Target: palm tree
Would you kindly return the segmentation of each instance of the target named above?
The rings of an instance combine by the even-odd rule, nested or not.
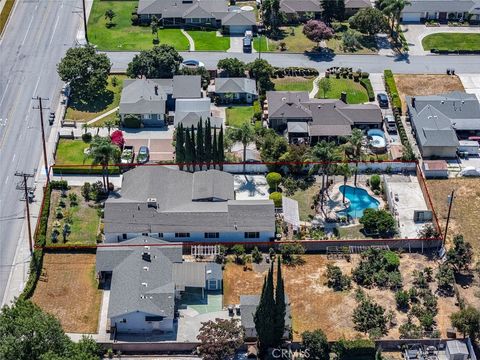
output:
[[[345,198],[346,186],[348,178],[352,175],[352,170],[349,164],[347,163],[343,163],[339,165],[338,165],[336,169],[337,174],[343,176],[344,184],[343,190],[342,193],[342,202],[345,203]]]
[[[108,167],[109,163],[118,161],[120,155],[120,151],[119,147],[111,142],[110,138],[95,137],[90,147],[90,156],[93,159],[92,164],[95,165],[102,165],[102,173],[104,188],[107,193],[109,192],[108,186],[109,184],[109,171]]]
[[[336,146],[337,146],[335,142],[328,142],[324,140],[316,144],[312,150],[312,155],[315,160],[320,162],[319,167],[322,173],[321,199],[321,210],[323,211],[324,200],[325,188],[325,176],[328,175],[329,171],[331,167],[331,162],[338,159],[338,155],[335,150]]]
[[[355,171],[354,186],[356,187],[357,182],[358,168],[358,163],[361,159],[363,152],[362,148],[364,136],[362,130],[358,129],[353,129],[351,134],[345,147],[345,155],[351,160],[355,161]]]
[[[255,140],[256,136],[255,130],[249,122],[245,122],[238,128],[233,131],[232,135],[232,139],[235,141],[241,142],[243,146],[243,171],[245,174],[246,164],[246,149],[248,145]]]
[[[107,127],[108,133],[110,136],[110,130],[114,127],[116,126],[116,121],[112,119],[111,119],[104,121],[104,126]]]

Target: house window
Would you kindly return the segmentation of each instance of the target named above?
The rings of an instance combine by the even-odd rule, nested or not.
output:
[[[163,233],[158,233],[158,237],[160,238],[163,238]]]
[[[198,18],[192,18],[191,21],[193,23],[200,23],[200,19]]]
[[[145,120],[149,120],[151,119],[151,115],[149,114],[142,114],[142,119]]]
[[[244,237],[247,239],[258,239],[260,237],[259,232],[245,232]]]
[[[204,237],[208,239],[217,239],[219,238],[219,234],[218,232],[214,233],[216,232],[208,232],[204,234]]]
[[[214,280],[208,280],[208,289],[211,290],[216,290],[217,288],[217,280],[213,279]]]
[[[142,233],[142,236],[148,236],[148,233]]]
[[[161,316],[145,316],[145,321],[148,322],[161,321],[165,318]]]
[[[190,237],[190,233],[175,233],[175,237],[178,238],[188,238]]]
[[[127,238],[127,234],[123,233],[125,234],[122,234],[123,241],[124,240],[128,239]]]

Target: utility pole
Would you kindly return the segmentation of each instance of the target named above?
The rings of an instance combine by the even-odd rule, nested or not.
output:
[[[30,253],[33,254],[33,244],[31,227],[30,216],[30,211],[29,204],[30,200],[29,196],[29,192],[34,190],[34,188],[28,186],[28,178],[32,178],[34,175],[33,173],[15,172],[15,176],[23,178],[20,182],[16,187],[17,190],[24,190],[24,194],[25,198],[24,200],[26,204],[26,212],[28,228],[28,233],[29,245]]]
[[[449,207],[448,210],[447,218],[444,235],[443,244],[445,246],[447,235],[449,223],[451,212],[452,207],[454,198],[454,190],[452,190],[451,194],[448,198]]]
[[[82,0],[83,18],[84,27],[85,33],[85,38],[87,45],[89,42],[88,37],[87,24],[86,11],[85,0]]]
[[[40,113],[40,118],[42,137],[43,151],[44,157],[44,161],[45,169],[47,180],[47,185],[50,181],[47,153],[46,149],[46,145],[45,134],[43,116],[43,111],[42,100],[48,100],[48,98],[42,98],[38,96],[37,97],[32,99],[37,100],[38,100],[39,103],[38,108],[33,108],[35,109],[39,109]]]

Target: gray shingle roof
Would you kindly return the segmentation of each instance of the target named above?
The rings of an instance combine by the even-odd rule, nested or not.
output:
[[[300,12],[320,12],[323,10],[320,1],[310,0],[282,0],[280,3],[280,7],[281,11],[290,14]]]
[[[203,193],[208,190],[194,190],[194,174],[161,166],[153,167],[138,167],[125,173],[123,177],[122,187],[118,196],[109,198],[105,204],[105,233],[126,233],[199,232],[217,232],[274,231],[275,223],[273,202],[269,200],[252,200],[242,201],[233,199],[233,191],[226,191],[229,187],[233,189],[234,184],[232,175],[225,173],[215,179],[216,183],[210,193],[227,198],[226,201],[193,201],[192,194]],[[148,207],[147,199],[155,198],[158,204],[157,208]],[[214,174],[219,174],[215,171],[208,170]]]
[[[248,93],[252,94],[257,95],[256,83],[255,80],[247,78],[215,78],[215,93]]]
[[[160,114],[165,113],[165,102],[167,99],[167,93],[165,88],[166,82],[162,79],[128,79],[124,81],[119,107],[119,114]]]
[[[267,91],[266,96],[268,103],[268,109],[269,117],[276,118],[307,118],[311,117],[311,111],[302,104],[309,101],[309,96],[307,92],[270,91]]]
[[[345,3],[345,8],[348,9],[360,9],[372,7],[372,4],[370,0],[346,0]]]
[[[205,287],[207,275],[206,268],[215,270],[215,275],[221,277],[221,266],[214,263],[192,263],[182,262],[182,245],[142,236],[125,242],[120,246],[101,246],[97,249],[96,266],[97,272],[104,271],[112,272],[112,277],[110,299],[108,310],[108,317],[114,317],[138,311],[157,316],[173,317],[175,305],[175,289],[187,287]],[[145,251],[150,254],[150,260],[145,260],[142,255]]]
[[[196,128],[200,119],[204,121],[209,117],[212,127],[220,127],[223,123],[223,119],[212,116],[211,111],[211,98],[198,98],[194,99],[176,99],[176,105],[174,121],[174,126],[177,127],[181,122],[184,127],[191,127],[192,125]]]
[[[137,13],[141,15],[146,15],[155,14],[160,15],[164,18],[178,17],[183,18],[193,18],[197,17],[202,18],[211,18],[221,19],[216,17],[216,12],[224,13],[228,11],[228,7],[226,2],[222,0],[197,0],[188,2],[180,0],[139,0]]]
[[[222,25],[227,26],[245,25],[249,25],[253,26],[256,25],[256,19],[254,11],[230,11],[225,14],[221,19]]]
[[[173,96],[175,99],[194,98],[201,98],[202,95],[201,90],[201,76],[197,75],[177,75],[173,77]]]
[[[403,11],[403,13],[428,12],[468,12],[480,3],[478,1],[468,0],[411,0],[411,4],[406,6]]]

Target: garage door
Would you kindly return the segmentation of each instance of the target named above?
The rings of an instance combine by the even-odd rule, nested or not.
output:
[[[420,21],[422,14],[423,13],[403,13],[402,20],[404,22],[420,22]]]
[[[231,25],[229,28],[230,34],[244,34],[245,32],[245,31],[253,29],[252,28],[252,27],[248,25]]]

